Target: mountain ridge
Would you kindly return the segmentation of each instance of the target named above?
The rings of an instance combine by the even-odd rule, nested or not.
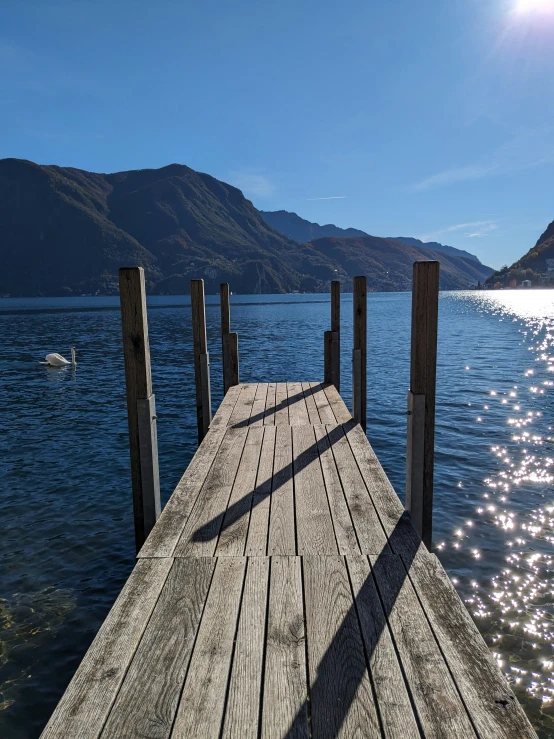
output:
[[[368,290],[410,289],[406,265],[416,259],[441,259],[441,287],[451,289],[473,285],[479,280],[475,265],[466,260],[376,237],[362,236],[350,240],[298,242],[274,230],[239,189],[184,165],[172,164],[159,168],[103,174],[16,159],[0,159],[0,258],[4,267],[0,274],[0,295],[72,295],[117,293],[117,270],[119,266],[143,265],[149,293],[176,294],[189,293],[190,278],[203,277],[208,292],[216,292],[221,282],[230,282],[235,293],[321,292],[328,290],[331,279],[339,279],[347,291],[355,274],[368,274]]]

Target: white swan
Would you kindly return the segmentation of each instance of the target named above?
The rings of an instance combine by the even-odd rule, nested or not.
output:
[[[47,365],[55,367],[60,367],[70,365],[76,368],[75,347],[71,347],[71,356],[72,358],[71,362],[66,359],[58,353],[53,353],[46,355],[44,362],[40,362],[40,364]]]

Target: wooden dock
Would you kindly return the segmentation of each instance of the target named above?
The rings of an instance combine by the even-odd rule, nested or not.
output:
[[[139,553],[136,566],[41,736],[45,739],[136,737],[275,739],[357,737],[522,739],[537,737],[436,556],[422,544],[358,422],[354,422],[335,387],[314,382],[235,385],[229,389],[191,463]]]

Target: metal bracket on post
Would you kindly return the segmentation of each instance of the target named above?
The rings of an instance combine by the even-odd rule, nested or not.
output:
[[[153,393],[148,399],[137,399],[137,407],[140,465],[142,485],[142,503],[145,538],[154,526],[161,513],[157,437],[155,398]]]
[[[201,384],[202,404],[202,417],[203,437],[207,434],[212,419],[211,404],[210,371],[209,353],[208,352],[199,355],[200,363]]]
[[[324,331],[324,382],[331,384],[332,382],[332,331]]]
[[[410,516],[413,525],[420,537],[422,537],[423,531],[424,489],[424,456],[425,408],[425,395],[408,392],[407,431],[406,466],[406,508]]]
[[[339,331],[332,331],[330,341],[330,381],[339,392],[340,390],[340,336]]]
[[[352,391],[353,413],[353,418],[357,423],[361,423],[362,417],[362,356],[361,349],[354,349],[352,357],[352,366],[353,374]]]

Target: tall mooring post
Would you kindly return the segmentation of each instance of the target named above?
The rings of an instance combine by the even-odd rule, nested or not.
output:
[[[333,384],[340,393],[340,281],[331,281],[331,330],[324,333],[324,382]]]
[[[204,281],[201,279],[191,280],[191,299],[194,357],[198,435],[199,444],[202,441],[208,431],[212,419],[211,408],[210,372],[209,356],[207,348],[207,339],[204,288]]]
[[[408,416],[406,467],[406,506],[413,524],[427,548],[431,550],[432,538],[435,406],[439,276],[439,261],[420,261],[413,264],[410,387],[408,394]]]
[[[222,346],[222,354],[224,393],[231,387],[239,384],[238,334],[230,331],[230,295],[229,284],[225,283],[220,285],[221,328]]]
[[[124,354],[133,500],[136,548],[138,553],[160,515],[160,496],[155,401],[152,386],[144,272],[142,267],[119,268],[119,284]]]
[[[366,431],[367,382],[367,288],[365,276],[356,276],[353,281],[353,356],[352,360],[353,370],[352,396],[353,402],[353,417]]]

